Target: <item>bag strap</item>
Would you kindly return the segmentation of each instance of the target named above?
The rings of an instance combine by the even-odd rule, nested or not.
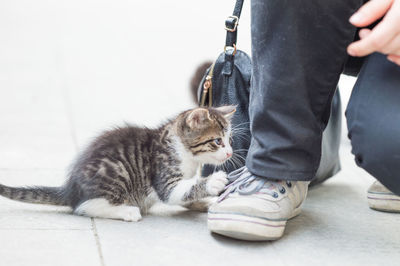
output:
[[[226,19],[225,22],[225,29],[227,32],[225,46],[225,52],[228,48],[232,48],[235,49],[236,44],[237,40],[237,29],[239,20],[241,13],[244,0],[237,0],[234,9],[233,14]]]
[[[234,63],[234,57],[236,53],[237,32],[238,24],[241,13],[244,0],[236,0],[235,8],[232,15],[228,17],[225,21],[225,29],[227,32],[225,45],[224,49],[225,57],[225,64],[222,71],[223,75],[229,76],[232,74]]]

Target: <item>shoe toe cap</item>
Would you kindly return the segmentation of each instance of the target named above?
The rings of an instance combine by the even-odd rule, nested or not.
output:
[[[244,215],[264,217],[267,218],[279,218],[282,214],[282,208],[278,203],[255,197],[247,196],[249,197],[230,197],[218,203],[212,205],[209,209],[209,213],[235,213]]]

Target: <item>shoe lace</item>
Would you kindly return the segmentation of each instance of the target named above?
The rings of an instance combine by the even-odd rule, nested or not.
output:
[[[256,176],[249,171],[246,166],[244,166],[232,172],[228,176],[229,184],[225,187],[225,191],[219,196],[218,201],[219,203],[223,200],[231,193],[237,192],[241,195],[248,195],[256,193],[262,191],[264,193],[276,198],[279,196],[275,189],[277,189],[282,195],[286,190],[281,181],[275,180],[277,181],[270,180]],[[291,187],[291,181],[286,181],[287,186]]]

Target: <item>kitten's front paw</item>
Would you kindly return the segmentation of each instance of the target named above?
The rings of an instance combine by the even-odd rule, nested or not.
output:
[[[124,206],[123,208],[122,206],[119,213],[122,220],[129,222],[136,222],[142,219],[142,217],[139,208],[130,206]]]
[[[210,195],[215,196],[219,195],[224,189],[226,184],[228,183],[227,175],[226,173],[222,171],[217,171],[219,172],[214,173],[208,177],[208,180],[206,186],[207,191]]]
[[[207,212],[210,206],[217,202],[218,198],[219,197],[214,196],[210,196],[205,198],[198,200],[200,201],[192,202],[184,206],[185,207],[191,210],[203,212]]]

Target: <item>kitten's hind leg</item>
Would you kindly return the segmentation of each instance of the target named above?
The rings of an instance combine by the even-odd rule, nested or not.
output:
[[[102,218],[115,219],[127,221],[139,221],[142,217],[140,213],[140,209],[136,206],[120,205],[113,205],[109,203],[106,199],[102,198],[97,198],[95,199],[91,199],[84,202],[77,207],[74,211],[75,214],[92,217]]]

